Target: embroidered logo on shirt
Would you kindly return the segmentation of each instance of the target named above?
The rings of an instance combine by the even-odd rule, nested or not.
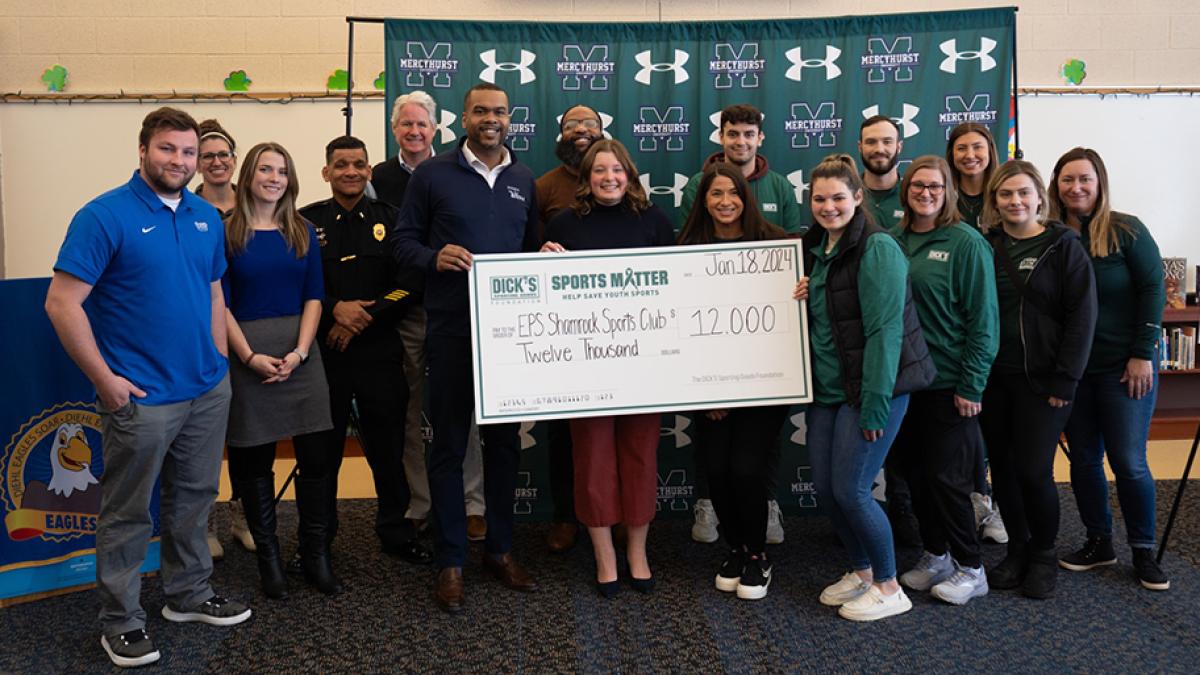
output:
[[[1038,258],[1034,257],[1028,257],[1021,260],[1018,265],[1018,269],[1021,271],[1030,271],[1034,269],[1036,265]]]
[[[762,205],[762,211],[767,212],[773,213],[778,211],[778,207],[776,203],[765,203],[765,201]]]
[[[203,221],[194,221],[194,225],[196,229],[200,232],[208,232],[208,226],[207,222]]]
[[[324,247],[327,243],[325,228],[320,226],[313,227],[318,240],[319,247]],[[340,218],[340,214],[338,217]]]
[[[893,217],[897,218],[901,218],[904,216],[904,212],[902,209],[898,209],[893,211]]]
[[[947,262],[949,259],[949,251],[930,250],[927,256],[929,260],[933,260],[943,262]]]
[[[146,234],[156,229],[157,225],[154,226],[146,227],[141,228],[141,230],[142,234]]]
[[[521,192],[520,189],[515,186],[507,186],[510,198],[524,202],[526,201],[526,199]]]
[[[376,240],[380,242],[384,240],[386,234],[386,230],[385,226],[381,223],[376,223],[373,228],[373,235]]]

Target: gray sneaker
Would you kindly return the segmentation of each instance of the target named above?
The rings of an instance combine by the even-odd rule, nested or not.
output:
[[[698,499],[694,506],[694,522],[691,532],[692,539],[701,543],[713,543],[719,539],[718,527],[719,522],[710,499]]]
[[[927,591],[935,585],[949,578],[955,572],[955,566],[949,554],[937,556],[929,552],[925,551],[914,567],[900,576],[900,583],[906,587],[918,591]]]
[[[931,590],[931,595],[946,602],[957,605],[966,604],[970,599],[986,595],[989,590],[985,572],[982,567],[974,568],[968,568],[956,565],[955,572],[948,578],[940,583],[933,586]]]
[[[110,659],[115,665],[125,668],[137,667],[159,661],[160,653],[154,646],[144,629],[136,629],[119,635],[101,637],[101,644]]]
[[[252,613],[250,608],[245,604],[218,596],[214,596],[193,609],[186,611],[173,608],[168,604],[163,607],[162,616],[169,621],[178,622],[200,622],[212,625],[225,626],[238,624],[250,618]]]
[[[782,523],[782,518],[780,506],[776,500],[769,500],[768,505],[768,514],[765,543],[773,545],[783,544],[785,535]]]

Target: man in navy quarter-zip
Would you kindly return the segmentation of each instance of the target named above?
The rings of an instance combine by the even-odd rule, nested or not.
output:
[[[462,467],[474,405],[470,346],[467,274],[474,254],[531,251],[538,247],[538,215],[533,174],[528,167],[517,162],[504,143],[509,124],[508,94],[491,83],[478,83],[466,93],[462,118],[466,136],[455,152],[438,155],[421,163],[410,179],[394,239],[394,249],[399,262],[427,271],[425,306],[428,317],[426,349],[434,441],[427,468],[434,513],[437,574],[434,597],[441,609],[456,613],[464,607],[463,567],[467,554],[466,516],[464,507]],[[533,591],[537,582],[512,558],[513,502],[519,456],[518,423],[481,425],[487,526],[483,567],[512,590]]]

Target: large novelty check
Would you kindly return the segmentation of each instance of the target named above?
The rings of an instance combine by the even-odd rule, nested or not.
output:
[[[475,255],[469,279],[472,328],[476,420],[485,423],[799,403],[812,401],[806,314],[791,296],[803,266],[799,241],[767,242],[557,253]]]

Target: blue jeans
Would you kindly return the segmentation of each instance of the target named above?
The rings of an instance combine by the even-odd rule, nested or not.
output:
[[[1139,400],[1130,398],[1125,384],[1120,382],[1124,369],[1084,376],[1078,387],[1073,411],[1065,430],[1070,450],[1070,476],[1080,515],[1090,537],[1112,537],[1112,521],[1108,485],[1103,466],[1105,454],[1115,476],[1118,498],[1126,523],[1128,542],[1131,548],[1154,548],[1156,540],[1156,498],[1155,485],[1147,461],[1147,440],[1158,389],[1157,371],[1151,392]]]
[[[835,406],[809,405],[807,412],[807,442],[819,504],[830,517],[838,534],[850,556],[852,568],[857,571],[871,568],[875,582],[888,581],[896,576],[895,553],[890,524],[884,511],[872,495],[873,484],[883,465],[890,447],[899,429],[908,405],[908,394],[892,398],[888,421],[881,438],[873,442],[866,442],[859,425],[860,410],[847,404]]]

